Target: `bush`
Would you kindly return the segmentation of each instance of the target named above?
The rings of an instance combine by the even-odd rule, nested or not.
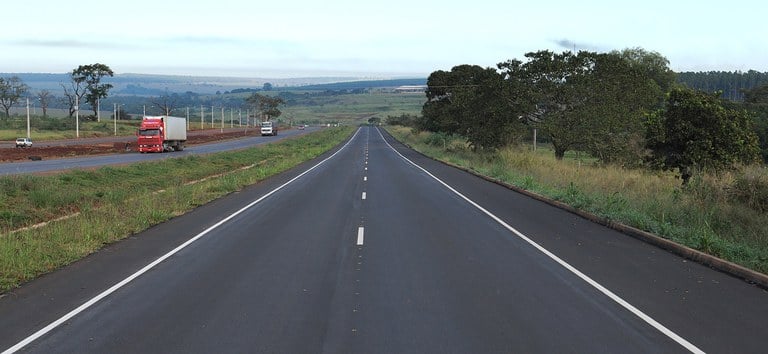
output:
[[[768,212],[768,168],[764,167],[751,167],[747,168],[741,173],[735,177],[732,190],[732,197],[737,201],[742,203],[759,212]]]

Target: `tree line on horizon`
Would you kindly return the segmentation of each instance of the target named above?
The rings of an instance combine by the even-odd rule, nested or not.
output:
[[[524,60],[512,59],[498,64],[495,68],[464,64],[453,67],[450,71],[435,71],[428,78],[427,99],[420,116],[405,122],[416,129],[461,136],[476,150],[491,150],[523,143],[534,129],[552,146],[556,159],[562,159],[567,151],[586,152],[601,162],[630,167],[649,167],[679,171],[684,183],[697,171],[720,170],[739,164],[749,164],[759,160],[761,143],[765,154],[765,138],[758,139],[758,118],[765,127],[767,108],[762,116],[752,103],[738,103],[723,99],[721,92],[710,93],[693,89],[677,82],[678,76],[670,69],[668,60],[660,54],[639,47],[606,53],[585,51],[557,53],[545,50],[527,53]],[[745,96],[768,107],[768,91],[756,88],[745,92]]]

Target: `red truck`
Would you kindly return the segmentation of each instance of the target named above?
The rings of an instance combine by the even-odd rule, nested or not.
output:
[[[142,153],[150,152],[182,151],[187,138],[186,119],[184,118],[168,116],[146,116],[143,119],[138,132],[138,151]]]

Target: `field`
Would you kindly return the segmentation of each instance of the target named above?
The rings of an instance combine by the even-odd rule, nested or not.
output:
[[[355,124],[367,123],[369,118],[377,117],[383,119],[389,116],[398,116],[402,114],[419,114],[425,99],[424,94],[406,94],[376,92],[370,93],[320,97],[308,99],[295,107],[290,105],[285,108],[283,117],[299,122],[314,123],[336,122],[346,124]]]

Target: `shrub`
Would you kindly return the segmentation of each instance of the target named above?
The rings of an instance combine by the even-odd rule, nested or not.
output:
[[[742,203],[759,212],[768,212],[768,168],[764,167],[751,167],[747,168],[741,173],[735,177],[732,190],[732,197],[737,201]]]

